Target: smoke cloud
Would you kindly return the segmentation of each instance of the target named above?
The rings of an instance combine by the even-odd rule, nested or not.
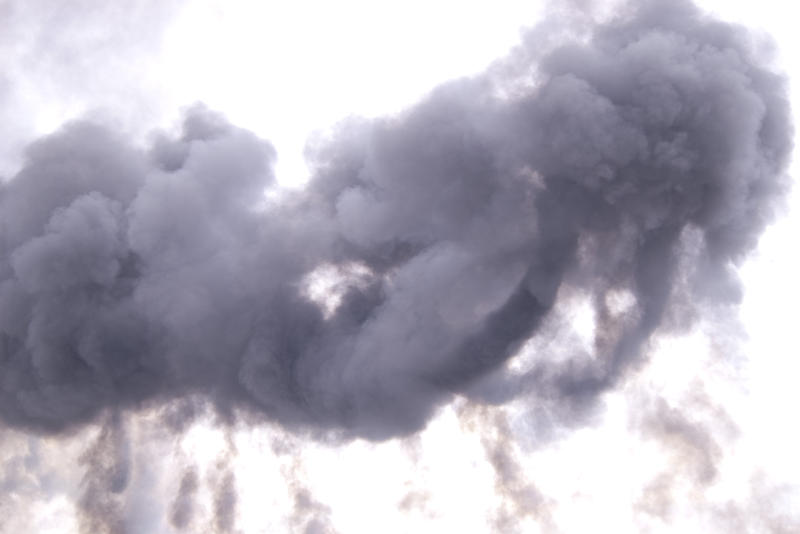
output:
[[[793,139],[784,79],[770,71],[742,28],[708,19],[686,1],[647,1],[631,5],[575,42],[539,48],[533,37],[500,69],[440,86],[418,104],[391,118],[346,121],[331,138],[308,149],[314,174],[306,188],[270,202],[263,192],[274,185],[272,145],[199,105],[187,111],[180,134],[161,133],[144,149],[102,124],[78,120],[29,146],[22,170],[0,186],[0,418],[9,425],[42,432],[60,432],[97,419],[104,412],[146,407],[195,394],[211,400],[221,412],[277,421],[289,428],[381,439],[419,431],[439,405],[504,366],[537,331],[564,292],[577,292],[593,300],[605,335],[589,353],[563,348],[568,357],[539,354],[534,368],[493,397],[502,400],[525,391],[559,402],[567,412],[586,406],[645,357],[647,341],[661,328],[671,328],[691,302],[737,302],[739,291],[733,267],[752,249],[788,187],[785,171]],[[311,287],[321,276],[335,293],[322,303]],[[183,504],[175,503],[174,520],[183,525]]]

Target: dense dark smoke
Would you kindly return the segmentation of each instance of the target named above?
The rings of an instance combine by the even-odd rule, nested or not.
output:
[[[732,268],[754,246],[783,193],[792,135],[784,80],[767,69],[743,29],[707,19],[688,2],[638,1],[576,42],[541,51],[533,38],[500,70],[440,86],[422,102],[393,118],[346,123],[330,141],[309,151],[315,175],[305,190],[273,203],[263,199],[272,182],[273,148],[266,142],[198,106],[187,113],[180,136],[162,135],[145,151],[103,126],[79,121],[29,146],[24,167],[0,188],[0,415],[7,424],[53,432],[95,419],[105,409],[119,410],[197,394],[210,398],[225,413],[261,414],[286,425],[378,439],[419,430],[437,405],[503,365],[533,336],[563,290],[578,291],[597,301],[601,319],[619,328],[591,354],[539,359],[524,384],[571,407],[588,404],[642,357],[647,341],[665,322],[674,306],[694,300],[735,301],[739,291]],[[322,273],[335,281],[337,305],[315,303],[309,283]],[[606,313],[611,294],[629,294],[632,306]]]

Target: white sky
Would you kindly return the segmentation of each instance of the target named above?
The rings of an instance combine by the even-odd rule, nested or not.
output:
[[[490,532],[503,508],[518,517],[520,532],[549,532],[550,527],[567,532],[723,532],[707,510],[724,510],[725,502],[759,502],[800,509],[798,497],[774,492],[781,484],[800,485],[800,434],[793,411],[800,403],[796,382],[800,344],[793,303],[800,302],[800,260],[796,254],[800,212],[793,194],[788,214],[767,231],[754,258],[741,271],[747,294],[738,313],[746,335],[737,343],[728,343],[702,331],[661,344],[652,363],[635,381],[607,398],[608,412],[598,424],[556,433],[545,441],[520,405],[490,411],[458,402],[448,407],[418,437],[379,444],[357,442],[343,448],[303,442],[276,429],[239,428],[231,437],[237,452],[228,462],[236,477],[239,494],[237,528],[242,532],[302,531],[310,513],[303,517],[293,502],[294,491],[305,489],[312,495],[318,520],[341,533],[406,532]],[[301,182],[307,173],[301,153],[306,139],[351,114],[377,116],[407,107],[439,82],[480,71],[518,42],[520,27],[533,25],[545,11],[541,3],[520,0],[368,1],[313,1],[199,0],[178,8],[160,40],[133,46],[122,57],[132,59],[112,66],[120,75],[88,84],[62,73],[51,74],[0,36],[0,65],[19,86],[5,99],[17,109],[0,113],[0,119],[25,127],[7,145],[19,146],[24,137],[54,129],[65,120],[88,111],[117,121],[138,134],[177,121],[180,108],[199,100],[273,142],[278,150],[278,179],[287,186]],[[150,448],[139,452],[141,458],[163,457],[163,465],[138,465],[131,492],[141,494],[125,514],[153,516],[142,532],[172,532],[153,507],[168,505],[179,478],[177,463],[191,461],[209,486],[221,475],[220,457],[228,448],[224,432],[199,424],[176,444],[152,437],[154,423],[143,416],[131,422],[131,433]],[[693,471],[701,454],[675,436],[669,446],[634,431],[629,404],[656,390],[677,407],[691,411],[724,442],[718,482],[699,493],[688,474],[677,482],[673,513],[666,522],[641,512],[643,498],[657,498],[659,475]],[[783,1],[763,0],[757,3],[704,0],[699,4],[728,20],[739,21],[773,35],[779,46],[778,64],[798,81],[800,73],[789,59],[800,50],[794,18]],[[0,533],[15,532],[32,522],[32,532],[74,532],[71,508],[80,491],[80,473],[64,467],[64,490],[0,521]],[[72,442],[41,443],[55,472],[62,457],[76,458],[86,437],[76,436]],[[519,468],[519,480],[504,480],[512,490],[501,496],[491,456],[503,453]],[[740,427],[740,437],[727,439],[724,419],[698,399],[703,390]],[[744,359],[737,371],[715,364],[714,350],[740,351]],[[14,151],[3,149],[0,174],[15,166]],[[211,495],[201,483],[200,500],[210,508]],[[540,500],[539,516],[524,514]],[[112,61],[101,51],[93,50],[98,61]],[[763,524],[751,532],[778,531]],[[504,420],[510,424],[510,435],[503,434]]]

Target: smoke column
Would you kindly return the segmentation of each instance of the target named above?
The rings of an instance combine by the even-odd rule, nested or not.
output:
[[[567,407],[587,406],[645,357],[647,341],[692,302],[736,302],[740,294],[733,267],[751,250],[779,204],[788,182],[785,171],[793,142],[785,80],[765,66],[744,29],[710,20],[685,1],[649,1],[632,4],[575,42],[544,45],[532,37],[498,69],[443,85],[399,116],[343,123],[333,138],[309,151],[314,174],[306,188],[277,202],[265,202],[263,191],[273,185],[271,145],[200,106],[187,111],[180,135],[161,134],[146,150],[101,124],[78,120],[29,146],[22,170],[0,185],[0,418],[9,425],[52,434],[95,420],[102,412],[146,407],[193,394],[209,399],[224,413],[245,413],[297,428],[379,440],[420,430],[437,406],[503,366],[535,334],[562,291],[577,291],[593,299],[608,337],[592,353],[550,358],[546,353],[505,398],[524,392],[553,399]],[[321,304],[310,289],[319,273],[335,281],[335,298]],[[627,295],[632,304],[620,310],[611,305],[613,295]]]

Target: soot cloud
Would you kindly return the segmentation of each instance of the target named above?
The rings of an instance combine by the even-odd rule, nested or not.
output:
[[[591,29],[586,39],[560,43],[537,55],[535,38],[522,46],[537,62],[510,62],[510,69],[446,83],[396,117],[346,122],[331,139],[309,151],[314,176],[306,188],[270,204],[262,193],[273,184],[274,151],[270,144],[199,105],[187,112],[179,135],[160,134],[146,150],[107,126],[79,120],[29,145],[22,170],[0,185],[0,417],[7,425],[55,433],[95,420],[101,412],[148,406],[199,393],[225,412],[244,411],[293,427],[378,439],[417,432],[441,403],[507,363],[550,314],[559,292],[568,288],[593,298],[601,326],[613,333],[591,353],[566,359],[541,357],[525,379],[525,387],[569,406],[589,404],[643,357],[645,345],[680,303],[695,300],[735,302],[739,291],[733,267],[752,249],[784,193],[792,136],[785,80],[771,71],[755,51],[744,29],[709,19],[686,1],[642,1]],[[336,290],[335,306],[314,301],[308,283],[323,271]],[[609,295],[626,294],[631,304],[621,311],[610,305]]]

